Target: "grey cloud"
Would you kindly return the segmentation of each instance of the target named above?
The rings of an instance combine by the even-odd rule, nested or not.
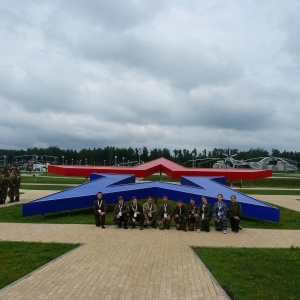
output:
[[[258,0],[241,6],[239,0],[230,3],[215,1],[203,4],[197,1],[148,1],[144,2],[104,1],[91,2],[75,1],[12,1],[0,6],[0,42],[1,46],[0,69],[0,112],[1,148],[22,148],[54,145],[65,148],[102,147],[109,145],[124,147],[144,145],[149,148],[204,148],[225,147],[242,149],[255,147],[296,149],[297,141],[299,107],[299,61],[297,39],[299,28],[297,19],[289,16],[293,2],[274,6],[269,2],[260,6]],[[258,16],[253,23],[253,16]]]

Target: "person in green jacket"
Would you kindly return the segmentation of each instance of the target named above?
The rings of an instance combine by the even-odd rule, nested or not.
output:
[[[229,218],[232,231],[236,233],[240,232],[239,231],[240,223],[240,219],[242,215],[242,206],[238,203],[237,203],[235,194],[234,196],[233,194],[231,197],[231,203],[228,205],[227,210],[227,217]]]
[[[168,203],[168,197],[165,195],[163,195],[162,198],[162,204],[158,211],[158,219],[157,217],[158,225],[160,230],[169,229],[170,229],[170,225],[173,215],[173,211],[172,204]]]
[[[176,229],[179,230],[187,231],[186,227],[187,217],[187,211],[186,207],[182,202],[182,200],[179,200],[178,199],[177,204],[174,210],[174,220],[176,223]]]
[[[114,221],[118,226],[118,228],[122,228],[122,224],[124,229],[128,229],[128,225],[127,227],[129,216],[129,208],[128,204],[124,202],[124,200],[122,196],[119,196],[118,199],[118,203],[115,205],[114,210]]]
[[[97,195],[97,200],[94,201],[94,212],[95,222],[97,227],[105,228],[105,219],[107,211],[107,206],[106,201],[102,199],[103,197],[103,196],[102,192],[98,192]]]
[[[212,211],[210,203],[208,203],[207,198],[204,196],[202,196],[201,201],[202,199],[202,203],[199,207],[200,222],[201,230],[202,231],[210,232],[208,231],[210,231],[209,224],[209,223],[212,218]]]

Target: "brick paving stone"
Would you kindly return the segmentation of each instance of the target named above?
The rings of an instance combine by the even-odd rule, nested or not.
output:
[[[178,231],[173,228],[163,231],[152,229],[141,231],[137,229],[118,229],[113,226],[108,226],[104,231],[92,225],[0,223],[0,240],[81,243],[82,245],[11,285],[0,290],[0,299],[53,299],[131,299],[229,299],[189,246],[222,247],[281,247],[300,246],[300,230],[276,230],[244,229],[237,235],[229,231],[227,235],[213,230],[209,233],[186,232]]]

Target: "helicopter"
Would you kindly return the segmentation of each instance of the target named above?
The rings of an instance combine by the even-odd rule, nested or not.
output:
[[[260,157],[253,160],[258,160],[259,158],[259,161],[244,161],[245,167],[249,166],[252,169],[267,169],[271,170],[275,173],[286,173],[297,172],[298,168],[297,169],[297,165],[299,162],[288,159],[276,157]]]
[[[297,165],[299,162],[284,158],[270,156],[268,157],[260,157],[244,160],[238,160],[234,158],[237,154],[231,154],[230,150],[229,153],[230,154],[224,153],[221,154],[226,158],[212,158],[196,159],[201,161],[198,166],[205,163],[209,162],[216,161],[211,168],[234,168],[255,169],[267,169],[271,170],[275,173],[289,173],[298,171]]]

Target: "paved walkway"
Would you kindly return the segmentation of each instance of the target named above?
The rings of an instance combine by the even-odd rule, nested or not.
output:
[[[118,229],[113,226],[108,226],[104,230],[91,225],[77,225],[0,223],[0,240],[82,243],[82,246],[68,253],[24,278],[0,291],[0,299],[129,299],[228,299],[225,294],[190,248],[190,246],[231,247],[281,247],[300,246],[300,230],[271,230],[245,229],[236,234],[229,232],[226,236],[222,233],[213,231],[209,233],[186,232],[179,232],[174,229],[167,231],[148,229],[141,231],[137,229]],[[30,195],[31,191],[22,196],[24,202]],[[46,194],[46,191],[34,191],[36,196],[38,192]]]

